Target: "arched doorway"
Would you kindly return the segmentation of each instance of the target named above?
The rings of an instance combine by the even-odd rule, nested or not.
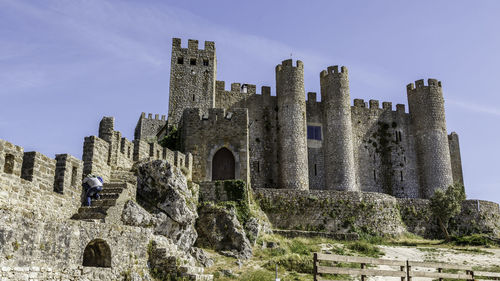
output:
[[[111,267],[111,251],[108,245],[104,240],[100,239],[95,239],[88,243],[84,251],[83,256],[83,266],[94,267]]]
[[[212,180],[226,180],[235,179],[235,160],[233,155],[231,151],[225,147],[218,150],[215,154],[212,161]]]

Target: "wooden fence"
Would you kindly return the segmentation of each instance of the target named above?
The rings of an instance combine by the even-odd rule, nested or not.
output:
[[[413,277],[418,277],[433,278],[442,281],[444,278],[449,279],[456,279],[476,281],[487,280],[500,280],[500,273],[490,272],[474,271],[471,267],[460,265],[441,263],[406,261],[389,260],[365,257],[358,257],[316,253],[314,255],[314,281],[336,281],[328,279],[328,275],[334,274],[338,274],[354,276],[360,276],[362,281],[366,281],[368,276],[398,277],[403,281],[411,281]],[[387,266],[383,269],[375,269],[374,266]],[[421,270],[414,270],[418,268]]]

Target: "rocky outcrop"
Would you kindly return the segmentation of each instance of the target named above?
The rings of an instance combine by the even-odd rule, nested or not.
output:
[[[199,236],[197,242],[197,246],[203,247],[212,248],[226,255],[232,256],[241,259],[249,259],[252,255],[252,249],[251,244],[247,237],[245,232],[237,217],[235,208],[229,206],[225,207],[218,206],[212,203],[206,203],[199,208],[198,211],[199,217],[197,221],[196,226]]]
[[[197,185],[187,182],[186,178],[179,169],[171,165],[167,161],[161,160],[138,163],[136,167],[137,179],[137,197],[138,205],[131,201],[127,203],[123,211],[122,220],[125,224],[146,227],[153,227],[155,234],[162,235],[175,241],[181,249],[188,250],[192,247],[197,238],[197,234],[194,225],[197,217],[196,206],[198,199],[198,189]],[[146,210],[142,209],[142,205]]]

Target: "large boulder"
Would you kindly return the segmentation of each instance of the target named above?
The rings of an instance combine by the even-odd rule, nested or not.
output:
[[[155,161],[143,162],[136,164],[137,184],[137,202],[148,211],[146,212],[139,211],[140,207],[128,202],[123,212],[122,219],[125,224],[141,226],[153,226],[155,234],[163,235],[175,241],[179,248],[186,250],[192,247],[197,238],[197,234],[194,225],[198,216],[196,211],[198,199],[198,186],[188,181],[178,168],[163,160],[153,160]],[[149,211],[150,216],[146,215]]]
[[[252,255],[252,249],[251,244],[247,237],[245,232],[237,217],[235,208],[230,206],[219,206],[212,203],[207,203],[198,208],[198,213],[199,217],[196,224],[196,227],[198,234],[197,246],[211,248],[224,254],[232,253],[233,256],[240,259],[249,259]]]

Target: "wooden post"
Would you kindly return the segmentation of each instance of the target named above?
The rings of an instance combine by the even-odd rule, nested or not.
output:
[[[411,281],[411,265],[410,267],[408,259],[406,263],[407,277],[407,281]]]
[[[317,270],[317,266],[318,260],[317,253],[314,253],[313,264],[313,271],[314,281],[317,281],[317,277],[318,273]]]
[[[474,272],[470,270],[466,270],[466,274],[470,274],[471,275],[471,279],[467,280],[470,281],[474,281],[475,280],[474,277]]]
[[[366,281],[366,275],[361,275],[361,281]],[[366,264],[365,263],[361,263],[361,269],[365,269],[366,268]]]
[[[405,270],[405,266],[400,266],[400,271],[404,272]],[[405,277],[401,277],[401,281],[405,281]]]

